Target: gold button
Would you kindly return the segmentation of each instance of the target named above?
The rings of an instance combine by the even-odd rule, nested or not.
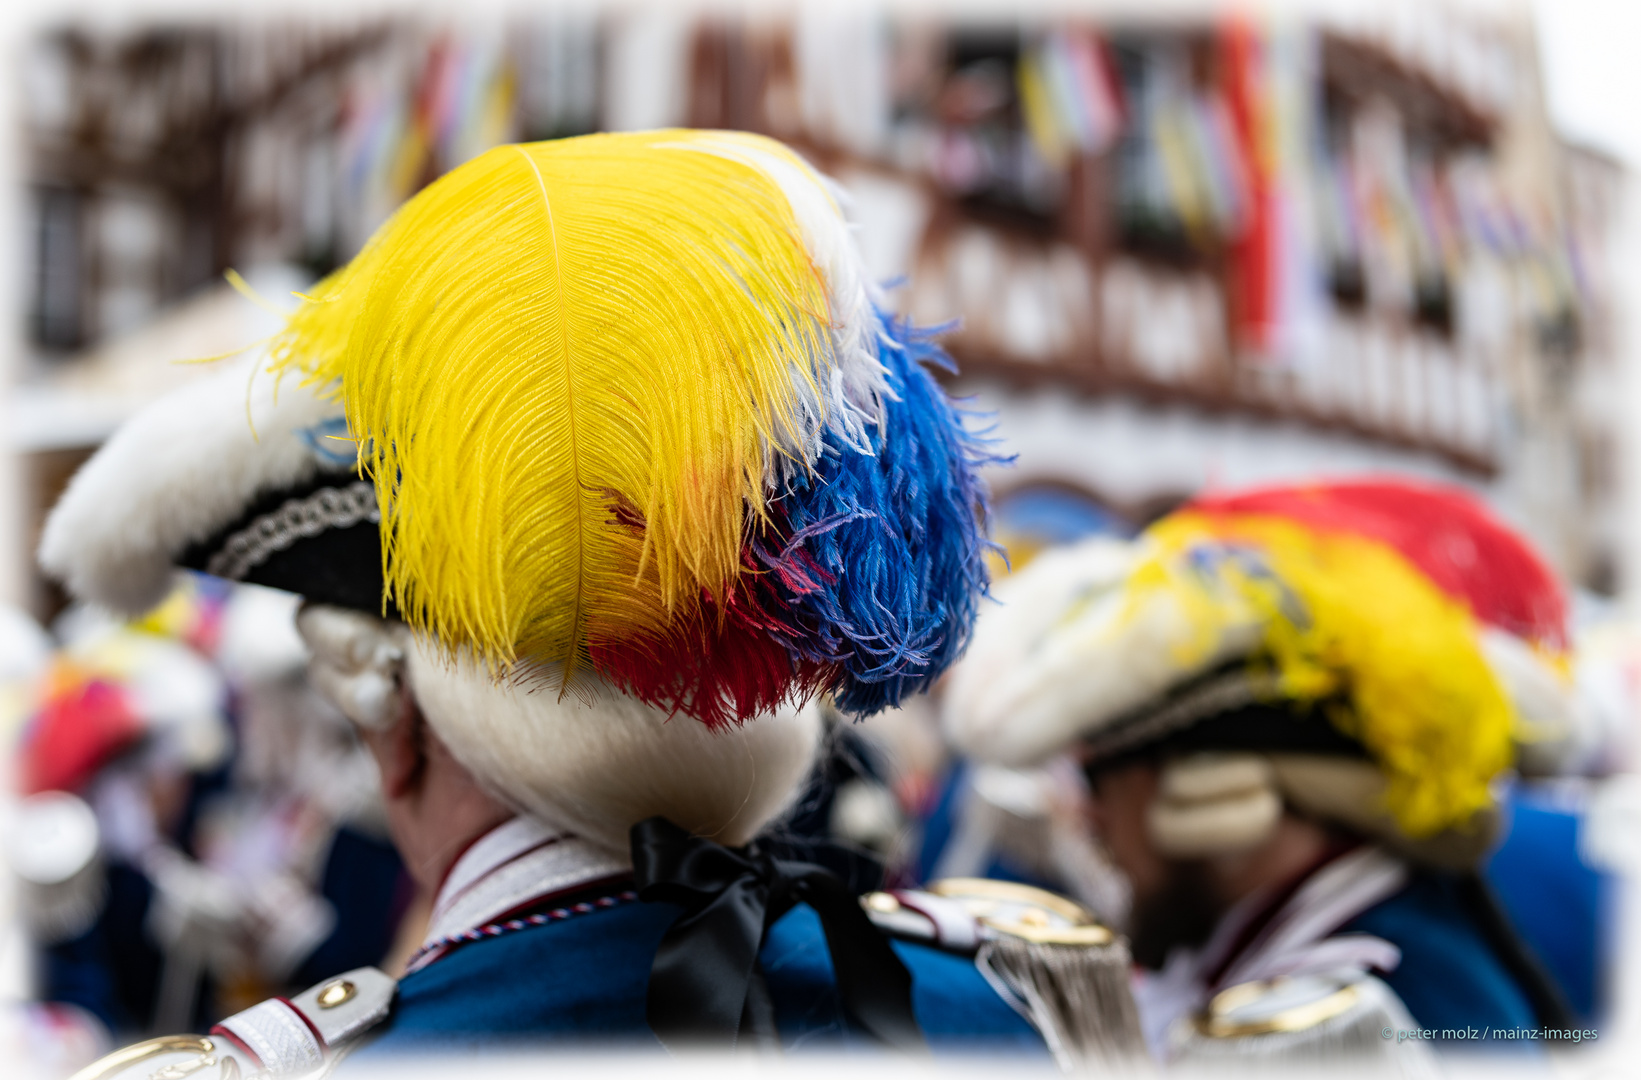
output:
[[[357,991],[355,984],[345,979],[337,979],[322,987],[317,996],[317,1003],[321,1009],[330,1009],[339,1006],[352,999]]]

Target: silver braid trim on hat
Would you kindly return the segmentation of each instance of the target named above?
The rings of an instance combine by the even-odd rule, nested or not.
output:
[[[340,488],[324,488],[304,497],[289,500],[277,509],[254,519],[244,528],[232,534],[207,563],[206,573],[230,580],[241,580],[251,570],[276,553],[288,549],[301,539],[313,538],[328,530],[347,528],[365,521],[380,523],[380,514],[373,483],[360,480]]]
[[[1280,696],[1280,676],[1275,673],[1236,670],[1205,681],[1155,707],[1131,713],[1101,734],[1088,738],[1085,743],[1090,760],[1099,760],[1145,745],[1184,729],[1208,717]]]

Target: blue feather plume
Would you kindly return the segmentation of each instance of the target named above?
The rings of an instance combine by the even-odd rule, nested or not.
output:
[[[871,456],[849,448],[827,448],[813,473],[796,477],[775,508],[780,528],[753,540],[750,551],[762,570],[759,592],[782,608],[782,622],[794,632],[772,631],[794,660],[827,665],[834,673],[828,687],[842,712],[867,716],[928,688],[965,649],[989,577],[985,559],[990,505],[977,469],[1007,460],[992,452],[987,438],[965,427],[965,412],[956,408],[927,368],[956,371],[951,359],[933,340],[933,334],[879,312],[879,358],[888,373],[883,425],[873,434]]]

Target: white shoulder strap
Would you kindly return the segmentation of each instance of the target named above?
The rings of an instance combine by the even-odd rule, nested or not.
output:
[[[147,1040],[117,1051],[74,1075],[73,1080],[145,1080],[153,1075],[198,1075],[216,1080],[296,1080],[318,1074],[345,1048],[388,1017],[396,987],[395,980],[375,968],[365,967],[334,977],[290,999],[272,998],[224,1019],[206,1036],[170,1036]]]

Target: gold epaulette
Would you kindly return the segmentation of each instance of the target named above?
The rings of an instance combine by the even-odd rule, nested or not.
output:
[[[1241,1069],[1260,1063],[1291,1066],[1332,1061],[1360,1066],[1386,1065],[1394,1075],[1435,1075],[1427,1050],[1399,1044],[1387,1035],[1414,1026],[1404,1006],[1387,984],[1367,973],[1347,970],[1335,973],[1297,975],[1238,984],[1217,993],[1203,1010],[1177,1024],[1169,1035],[1170,1055],[1175,1062],[1201,1070],[1236,1062]]]
[[[925,889],[904,889],[871,893],[862,898],[862,904],[876,925],[890,936],[936,946],[949,951],[973,954],[987,941],[1006,935],[1039,944],[1102,946],[1111,944],[1115,936],[1078,902],[1043,889],[1014,882],[974,878],[947,878],[932,883]]]
[[[994,992],[1036,1028],[1061,1066],[1073,1071],[1093,1065],[1128,1065],[1146,1055],[1129,981],[1130,955],[1125,942],[1078,902],[1042,889],[1013,882],[971,878],[937,880],[923,890],[898,890],[868,894],[861,902],[877,926],[891,936],[974,956],[975,966]]]
[[[1230,987],[1214,996],[1204,1010],[1192,1019],[1198,1033],[1211,1038],[1231,1038],[1308,1030],[1344,1014],[1357,1005],[1362,997],[1358,982],[1341,978],[1309,977],[1249,982]]]

